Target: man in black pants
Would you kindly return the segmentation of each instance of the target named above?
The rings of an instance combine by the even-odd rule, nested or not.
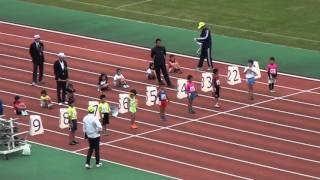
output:
[[[202,30],[199,38],[195,38],[195,42],[196,41],[201,44],[201,48],[200,59],[198,65],[196,69],[198,70],[202,70],[204,59],[207,59],[208,67],[208,71],[210,71],[213,69],[213,65],[211,53],[212,45],[211,33],[210,30],[204,22],[200,22],[198,26],[198,29]]]
[[[165,47],[161,45],[161,41],[158,37],[155,42],[156,43],[154,48],[151,49],[151,58],[153,59],[155,68],[156,74],[159,84],[160,85],[164,85],[164,84],[161,79],[161,76],[160,71],[162,71],[162,73],[166,82],[168,87],[172,87],[172,84],[169,78],[169,75],[166,66],[165,57],[166,59],[166,51]]]
[[[100,142],[100,132],[102,131],[102,127],[100,122],[98,118],[94,115],[95,109],[93,106],[89,106],[88,109],[88,115],[86,115],[83,119],[83,131],[85,134],[85,138],[89,139],[88,140],[89,145],[89,149],[87,155],[85,167],[88,169],[91,169],[90,162],[93,151],[95,151],[96,163],[96,167],[101,167],[102,165],[102,163],[100,161],[100,154],[99,150]]]
[[[39,35],[35,35],[34,38],[34,42],[30,45],[29,52],[31,56],[33,65],[33,78],[32,85],[34,85],[38,82],[41,83],[43,79],[44,63],[44,55],[43,50],[44,52],[44,46],[42,42],[40,41],[40,37]],[[39,70],[39,79],[37,79],[37,78],[38,68]]]
[[[55,79],[57,83],[57,97],[59,105],[62,105],[63,101],[66,105],[67,103],[66,101],[65,103],[66,93],[66,89],[68,78],[68,71],[67,62],[65,61],[65,57],[64,53],[59,53],[58,55],[58,59],[54,64],[54,71]],[[62,90],[62,94],[61,96],[61,92]]]

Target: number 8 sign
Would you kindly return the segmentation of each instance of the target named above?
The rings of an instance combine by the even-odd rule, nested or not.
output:
[[[69,127],[69,121],[68,117],[67,108],[60,108],[60,115],[59,124],[59,128],[64,129]]]
[[[127,113],[129,108],[129,94],[119,94],[119,113]]]
[[[228,66],[227,82],[230,85],[234,85],[239,84],[241,83],[241,79],[238,66]]]
[[[38,115],[30,115],[30,128],[29,132],[30,136],[38,135],[40,134],[44,134],[44,130],[43,125],[41,119],[42,118]]]

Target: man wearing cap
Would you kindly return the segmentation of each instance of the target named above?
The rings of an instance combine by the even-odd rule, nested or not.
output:
[[[40,40],[40,35],[35,35],[34,38],[34,42],[30,45],[29,52],[31,56],[33,65],[33,78],[32,85],[34,85],[38,82],[41,83],[43,79],[44,61],[44,55],[43,50],[44,52],[44,46],[42,42]],[[37,80],[38,68],[39,70],[39,77]]]
[[[96,167],[101,167],[102,165],[102,163],[100,161],[100,154],[99,150],[100,142],[100,133],[102,130],[102,126],[98,118],[94,115],[95,109],[93,106],[89,106],[88,109],[88,115],[86,115],[83,119],[83,131],[85,134],[85,138],[87,138],[88,139],[89,147],[87,155],[85,167],[88,169],[91,169],[90,162],[93,151],[95,151],[96,163]]]
[[[68,75],[68,70],[67,63],[65,59],[65,54],[63,53],[59,53],[58,56],[58,60],[56,60],[53,67],[54,67],[54,71],[55,79],[57,83],[57,98],[59,105],[62,105],[63,101],[66,105],[67,103],[66,101],[65,103],[66,91],[66,87],[69,76]]]
[[[204,22],[199,22],[198,27],[201,31],[200,37],[195,39],[196,42],[200,43],[201,47],[200,58],[198,65],[196,69],[198,70],[202,70],[204,59],[207,59],[208,67],[208,71],[212,70],[213,66],[213,64],[211,54],[212,43],[211,34],[210,30]]]

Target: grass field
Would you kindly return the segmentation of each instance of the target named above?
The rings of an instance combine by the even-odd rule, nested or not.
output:
[[[159,1],[149,0],[136,1],[132,0],[24,0],[26,1],[57,6],[67,8],[97,13],[98,14],[108,15],[172,26],[195,30],[196,24],[199,20],[209,22],[215,33],[230,36],[239,37],[266,42],[316,50],[320,50],[320,35],[318,31],[320,28],[320,13],[317,12],[320,8],[320,1],[316,0],[270,0],[266,1],[262,0],[243,0],[239,1],[231,0],[163,0]]]

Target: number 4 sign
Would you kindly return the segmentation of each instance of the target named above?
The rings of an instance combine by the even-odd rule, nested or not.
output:
[[[230,85],[234,85],[239,84],[241,83],[241,79],[238,66],[228,66],[227,82]]]
[[[182,79],[178,79],[177,81],[178,87],[177,91],[178,89],[177,97],[178,99],[182,99],[187,97],[186,87],[187,81],[188,80]]]
[[[154,86],[147,86],[146,89],[146,105],[148,106],[152,106],[158,103],[157,88]]]
[[[60,115],[59,124],[59,128],[64,129],[69,127],[69,121],[68,117],[67,108],[60,108]]]
[[[44,134],[44,130],[43,125],[41,119],[42,118],[38,115],[30,115],[30,128],[29,132],[30,136],[38,135],[40,134]]]

